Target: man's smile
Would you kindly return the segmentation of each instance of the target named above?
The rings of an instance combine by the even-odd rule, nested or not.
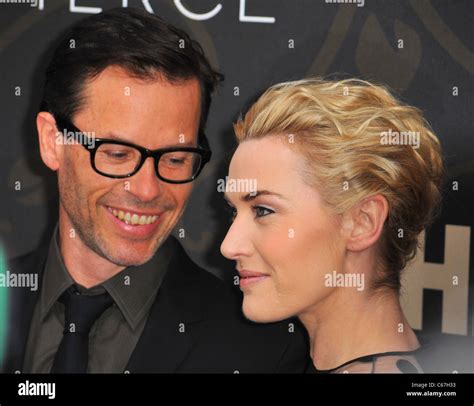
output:
[[[108,206],[103,206],[105,209],[106,217],[109,219],[113,229],[120,235],[128,239],[150,240],[156,233],[159,227],[162,223],[164,212],[154,214],[150,213],[142,213],[126,209],[127,210],[115,208]]]
[[[117,218],[126,224],[137,225],[146,225],[155,223],[159,217],[160,213],[145,213],[132,210],[124,209],[123,210],[115,207],[107,206],[108,211],[110,212]]]

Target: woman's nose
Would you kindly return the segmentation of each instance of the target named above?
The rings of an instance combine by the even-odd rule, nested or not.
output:
[[[246,256],[250,255],[251,242],[249,237],[242,226],[242,224],[240,224],[235,220],[229,229],[221,245],[220,250],[223,256],[231,260],[235,260],[242,256]]]

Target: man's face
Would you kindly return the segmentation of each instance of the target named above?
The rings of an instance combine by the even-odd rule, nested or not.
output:
[[[181,216],[192,188],[192,183],[180,184],[168,184],[157,178],[152,157],[147,159],[138,173],[129,178],[113,179],[98,174],[91,168],[89,152],[82,145],[66,145],[61,156],[58,172],[61,213],[85,245],[99,255],[118,265],[125,266],[138,265],[148,261],[171,231]],[[174,146],[196,146],[200,114],[200,92],[198,80],[193,80],[177,83],[171,83],[163,79],[145,81],[133,78],[120,68],[110,66],[86,86],[84,107],[71,120],[83,132],[94,132],[96,137],[117,139],[140,145],[151,150]],[[134,215],[146,224],[131,225]]]

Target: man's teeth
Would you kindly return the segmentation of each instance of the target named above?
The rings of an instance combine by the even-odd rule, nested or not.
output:
[[[139,215],[135,213],[125,212],[121,210],[111,209],[113,208],[108,207],[109,212],[110,212],[116,217],[122,221],[127,224],[138,225],[145,225],[154,223],[158,218],[158,216],[154,215],[153,216]]]

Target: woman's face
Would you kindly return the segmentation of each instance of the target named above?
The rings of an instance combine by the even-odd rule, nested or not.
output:
[[[341,271],[345,249],[344,240],[340,231],[340,219],[323,202],[318,191],[304,182],[302,175],[304,159],[293,144],[289,144],[283,136],[268,136],[261,139],[245,141],[239,145],[232,159],[229,169],[228,185],[234,180],[256,181],[257,191],[233,191],[230,187],[225,196],[234,211],[234,220],[221,246],[221,251],[224,256],[235,261],[240,277],[240,287],[244,294],[243,311],[247,318],[260,322],[276,321],[303,313],[329,295],[335,288],[325,286],[325,275]]]

